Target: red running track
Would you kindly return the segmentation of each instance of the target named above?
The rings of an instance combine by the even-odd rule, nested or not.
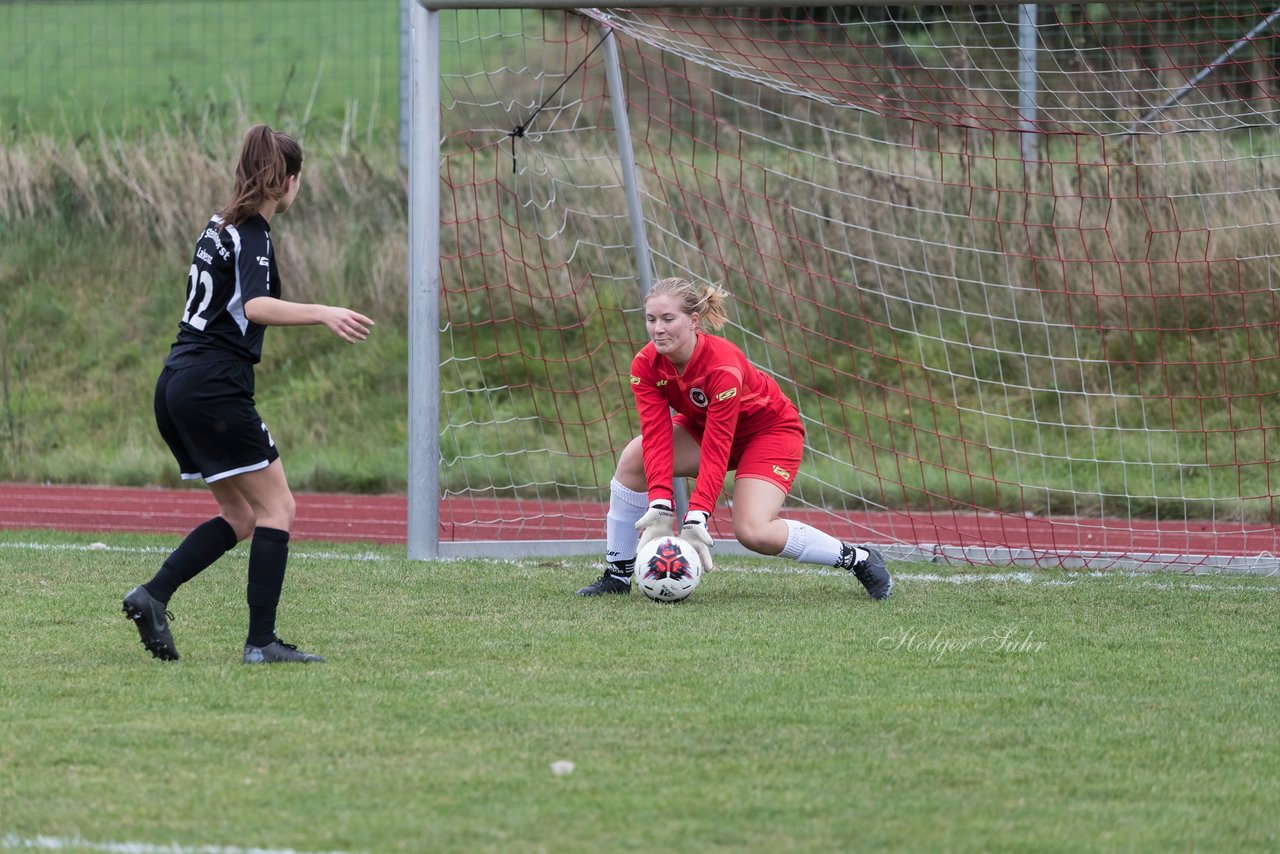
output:
[[[0,483],[0,529],[39,529],[79,532],[128,532],[184,534],[219,512],[217,503],[206,489],[174,489],[44,485]],[[304,494],[297,494],[298,515],[292,534],[296,539],[401,543],[406,541],[406,502],[403,497],[391,496]]]
[[[787,516],[808,521],[844,540],[985,549],[1030,549],[1048,555],[1133,554],[1254,556],[1280,553],[1280,530],[1276,526],[1231,524],[1026,517],[966,511],[928,512],[866,512],[839,514],[789,508]],[[207,490],[44,485],[0,483],[0,528],[93,532],[184,533],[217,513],[217,504]],[[560,502],[536,499],[447,499],[441,503],[441,541],[498,540],[602,540],[606,505],[594,502]],[[405,496],[299,493],[297,518],[292,534],[296,540],[404,544],[407,539],[407,500]],[[726,513],[721,512],[712,528],[718,539],[730,539]]]

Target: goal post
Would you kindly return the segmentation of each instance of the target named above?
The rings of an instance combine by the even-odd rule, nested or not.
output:
[[[959,563],[1252,572],[1276,572],[1276,509],[1271,486],[1280,445],[1276,200],[1280,184],[1277,7],[1253,3],[874,5],[794,8],[754,3],[579,8],[543,2],[537,10],[463,1],[411,6],[409,556],[601,554],[608,484],[617,455],[638,429],[625,379],[630,358],[645,340],[639,302],[649,276],[679,275],[725,285],[733,295],[727,334],[798,404],[807,432],[805,461],[785,511],[845,538],[879,544],[889,555]],[[712,524],[722,553],[737,553],[724,509]]]
[[[409,12],[410,81],[409,183],[408,332],[408,387],[407,552],[410,559],[428,559],[440,556],[439,512],[440,482],[439,462],[440,394],[440,171],[427,165],[439,163],[441,151],[440,94],[440,14],[412,1]]]

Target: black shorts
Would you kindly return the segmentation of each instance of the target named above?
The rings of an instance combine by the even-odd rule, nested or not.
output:
[[[157,382],[154,401],[155,416],[161,435],[176,459],[183,479],[203,479],[208,482],[263,469],[279,457],[274,441],[254,406],[254,373],[252,364],[236,361],[220,361],[179,368],[165,367]]]

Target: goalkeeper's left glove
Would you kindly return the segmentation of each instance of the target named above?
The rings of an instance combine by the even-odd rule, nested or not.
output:
[[[707,528],[709,514],[703,511],[697,511],[691,510],[685,515],[679,536],[693,548],[699,557],[704,572],[712,570],[713,566],[710,550],[714,543]]]

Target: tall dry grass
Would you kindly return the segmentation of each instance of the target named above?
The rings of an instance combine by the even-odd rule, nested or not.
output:
[[[1249,131],[1141,138],[1056,136],[1046,140],[1040,161],[1022,165],[1018,135],[890,120],[841,105],[795,99],[783,113],[766,94],[754,98],[704,70],[676,62],[655,73],[629,109],[650,246],[657,274],[681,273],[726,284],[735,295],[734,334],[753,358],[779,375],[810,418],[810,440],[824,477],[820,505],[863,500],[875,506],[978,506],[1093,514],[1272,515],[1265,482],[1271,419],[1259,402],[1280,394],[1280,345],[1272,332],[1280,310],[1274,293],[1279,160],[1266,135]],[[478,344],[470,364],[483,387],[512,388],[572,349],[542,333],[585,328],[584,339],[625,355],[639,325],[624,312],[638,306],[622,188],[600,87],[581,86],[572,121],[529,133],[509,148],[504,139],[457,139],[447,161],[445,278],[454,340],[479,342],[493,319],[534,328],[512,360]]]
[[[944,134],[912,144],[872,136],[870,123],[816,139],[813,110],[768,138],[759,128],[689,125],[656,133],[638,120],[640,179],[658,273],[680,272],[727,284],[736,296],[733,334],[784,382],[809,416],[821,491],[814,504],[933,505],[939,501],[997,507],[1010,500],[1096,511],[1108,502],[1160,505],[1118,467],[1099,466],[1087,483],[1073,466],[1132,458],[1157,480],[1168,469],[1208,473],[1206,495],[1161,498],[1205,516],[1221,513],[1225,473],[1264,470],[1266,415],[1241,420],[1245,407],[1280,390],[1271,266],[1279,171],[1272,156],[1224,135],[1055,152],[1036,170],[1010,169],[1013,147]],[[598,490],[610,458],[635,430],[620,375],[643,336],[625,206],[610,133],[585,125],[534,133],[518,145],[515,172],[507,145],[455,146],[445,166],[443,289],[446,484],[492,491]],[[242,128],[161,130],[147,139],[100,133],[77,140],[38,135],[6,146],[0,161],[0,228],[44,231],[67,244],[91,236],[146,264],[182,267],[199,226],[225,199]],[[394,150],[368,151],[339,141],[308,140],[303,195],[278,243],[289,297],[349,303],[395,323],[405,315],[406,187]],[[10,382],[5,405],[31,426],[42,412]],[[359,384],[398,411],[402,390],[367,385]],[[0,261],[0,292],[27,273]],[[41,430],[27,425],[20,441],[40,452]],[[332,410],[323,393],[301,388],[295,394]],[[321,472],[330,488],[354,481]],[[973,458],[974,443],[1003,448]],[[1264,487],[1239,488],[1257,504]],[[117,301],[139,300],[121,285]],[[42,275],[59,276],[56,258]]]
[[[0,148],[0,337],[0,478],[63,482],[169,484],[175,479],[151,420],[149,391],[176,329],[193,244],[208,217],[230,197],[235,158],[246,123],[158,127],[146,137],[101,132],[77,138],[29,134]],[[376,317],[381,334],[361,348],[347,348],[327,334],[298,331],[272,337],[261,367],[269,392],[262,398],[275,435],[290,449],[291,473],[299,488],[388,490],[403,485],[405,244],[405,186],[394,150],[367,152],[349,142],[305,141],[304,190],[296,206],[276,226],[285,298],[349,305]]]
[[[193,242],[207,217],[228,200],[244,123],[232,126],[158,127],[146,138],[100,131],[80,138],[35,133],[0,148],[0,222],[33,221],[121,236],[133,244],[168,252]],[[322,139],[304,147],[303,193],[300,204],[289,214],[288,238],[279,242],[280,260],[292,297],[307,300],[353,300],[398,311],[404,304],[407,188],[393,148],[366,153],[344,136],[332,143]]]

